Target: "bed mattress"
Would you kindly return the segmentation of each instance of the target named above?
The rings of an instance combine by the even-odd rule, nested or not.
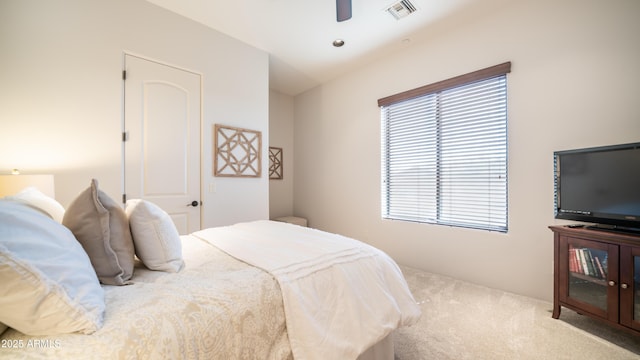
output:
[[[381,251],[359,241],[334,234],[281,222],[257,221],[224,227],[207,229],[181,237],[184,268],[177,273],[150,270],[137,262],[130,285],[120,286],[103,285],[105,301],[104,323],[100,329],[88,335],[77,333],[47,336],[28,336],[10,328],[0,335],[0,358],[7,359],[248,359],[393,359],[392,330],[415,323],[421,314],[396,263]]]

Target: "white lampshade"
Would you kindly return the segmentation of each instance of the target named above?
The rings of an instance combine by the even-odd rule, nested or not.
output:
[[[0,175],[0,198],[9,195],[13,195],[28,187],[34,187],[44,194],[52,198],[55,198],[54,182],[54,175]]]

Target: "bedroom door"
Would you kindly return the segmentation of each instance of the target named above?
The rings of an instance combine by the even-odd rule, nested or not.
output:
[[[138,57],[125,54],[124,89],[124,124],[123,147],[124,193],[126,199],[141,198],[157,204],[171,216],[180,234],[186,234],[200,229],[201,219],[200,155],[201,151],[200,139],[201,125],[201,76],[195,73]]]

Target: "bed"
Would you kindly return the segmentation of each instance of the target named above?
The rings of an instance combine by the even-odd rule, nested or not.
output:
[[[179,237],[168,216],[152,204],[139,200],[136,208],[143,208],[147,234],[140,233],[136,212],[123,211],[116,205],[105,206],[108,219],[101,222],[107,230],[98,232],[105,244],[112,247],[111,256],[135,251],[129,275],[124,268],[104,278],[104,270],[93,260],[95,249],[85,245],[64,219],[78,216],[73,203],[62,216],[54,210],[45,211],[40,193],[38,201],[12,198],[0,201],[0,357],[28,359],[50,358],[153,359],[393,359],[392,330],[417,322],[420,313],[398,266],[383,252],[359,241],[338,235],[282,222],[263,220],[207,229]],[[113,230],[115,222],[124,222],[130,229],[132,246],[117,249],[114,236],[127,237]],[[108,200],[93,183],[84,195],[103,206]],[[90,228],[98,226],[92,220]],[[144,236],[146,244],[139,243]]]

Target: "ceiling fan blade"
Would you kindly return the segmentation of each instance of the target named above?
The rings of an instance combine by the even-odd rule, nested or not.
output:
[[[337,20],[339,22],[345,21],[351,18],[352,16],[352,5],[351,0],[336,0],[336,4]]]

